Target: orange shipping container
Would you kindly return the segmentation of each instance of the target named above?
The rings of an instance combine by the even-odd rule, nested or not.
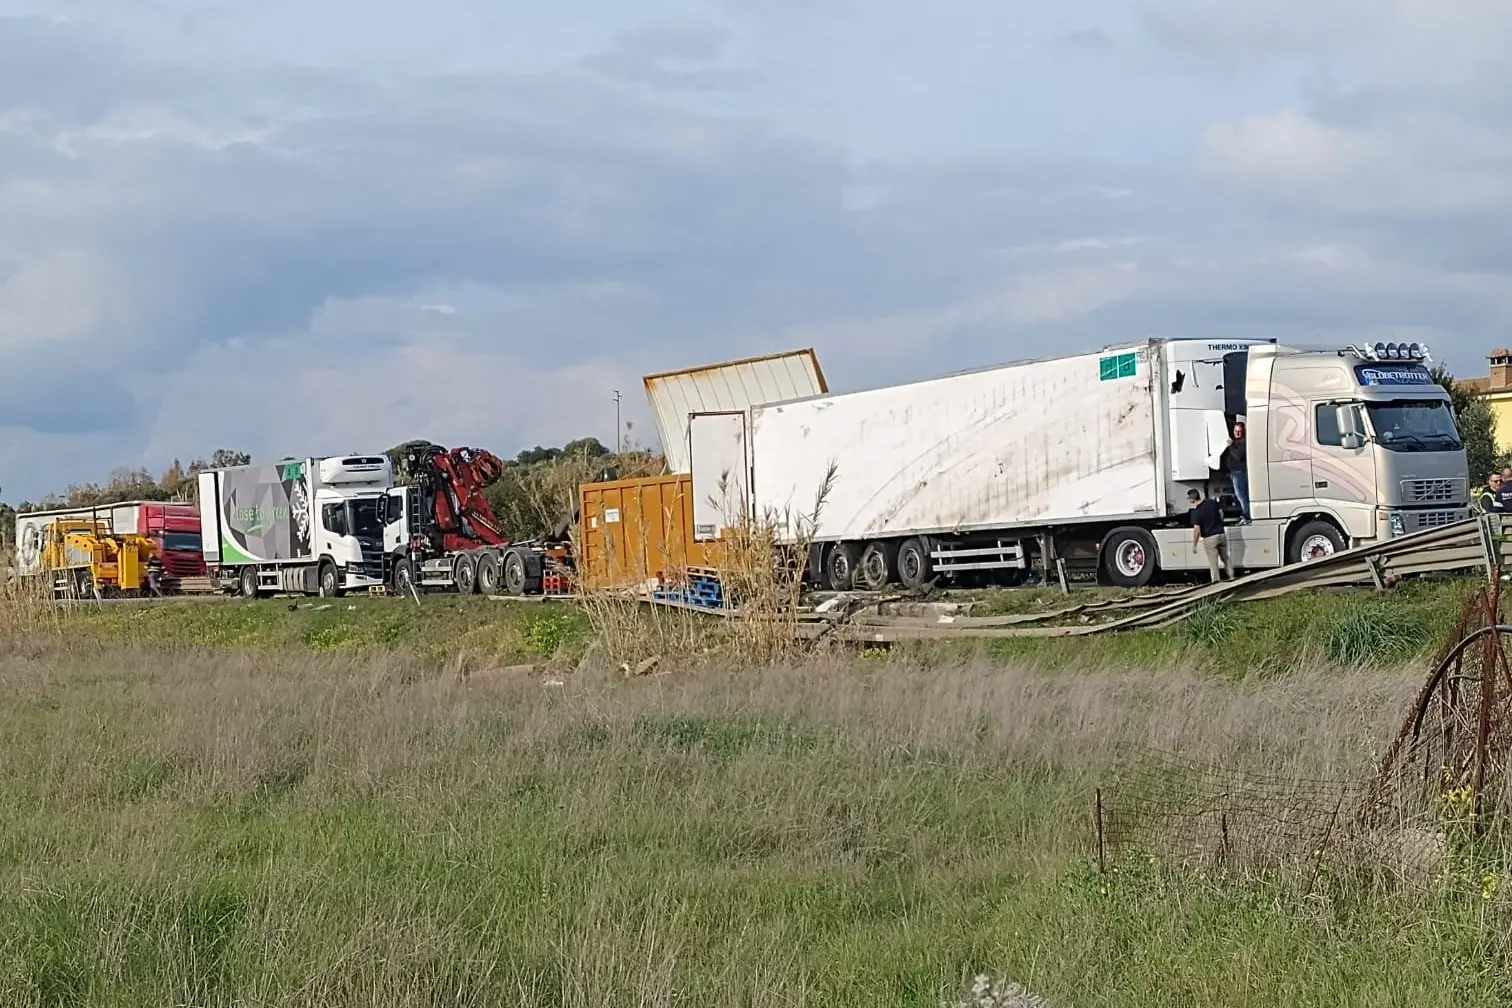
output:
[[[578,569],[584,589],[590,591],[640,586],[653,579],[660,581],[676,581],[687,567],[709,567],[713,544],[694,541],[692,482],[689,474],[670,474],[660,476],[581,485]]]

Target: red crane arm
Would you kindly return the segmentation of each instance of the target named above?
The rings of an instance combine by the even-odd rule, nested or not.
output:
[[[500,528],[497,518],[482,491],[502,477],[504,464],[497,456],[485,450],[463,447],[447,450],[438,446],[428,446],[412,461],[425,493],[431,498],[437,530],[441,536],[443,549],[450,551],[471,549],[481,545],[504,546],[510,542]]]

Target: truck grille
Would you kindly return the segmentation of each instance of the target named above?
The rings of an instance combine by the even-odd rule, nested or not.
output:
[[[1404,513],[1406,527],[1409,532],[1444,526],[1463,520],[1468,516],[1465,510],[1448,510],[1446,511],[1432,511],[1410,512]]]
[[[1426,479],[1404,480],[1400,483],[1403,503],[1428,503],[1461,501],[1465,499],[1465,481],[1458,478],[1445,478],[1441,479]]]

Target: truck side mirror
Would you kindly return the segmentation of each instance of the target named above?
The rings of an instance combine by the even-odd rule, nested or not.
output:
[[[1336,423],[1341,437],[1341,446],[1347,449],[1357,450],[1365,447],[1365,438],[1359,423],[1359,414],[1353,404],[1335,404]]]

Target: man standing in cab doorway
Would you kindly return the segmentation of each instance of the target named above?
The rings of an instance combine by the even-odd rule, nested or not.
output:
[[[1212,581],[1233,580],[1233,570],[1228,557],[1226,534],[1221,510],[1216,500],[1205,498],[1201,491],[1192,488],[1187,495],[1192,506],[1189,515],[1193,531],[1194,550],[1200,548],[1204,553]]]
[[[1245,438],[1245,426],[1241,421],[1233,424],[1231,440],[1220,456],[1220,465],[1229,475],[1235,496],[1239,504],[1241,512],[1240,524],[1248,524],[1251,518],[1250,500],[1247,476],[1247,446]]]

